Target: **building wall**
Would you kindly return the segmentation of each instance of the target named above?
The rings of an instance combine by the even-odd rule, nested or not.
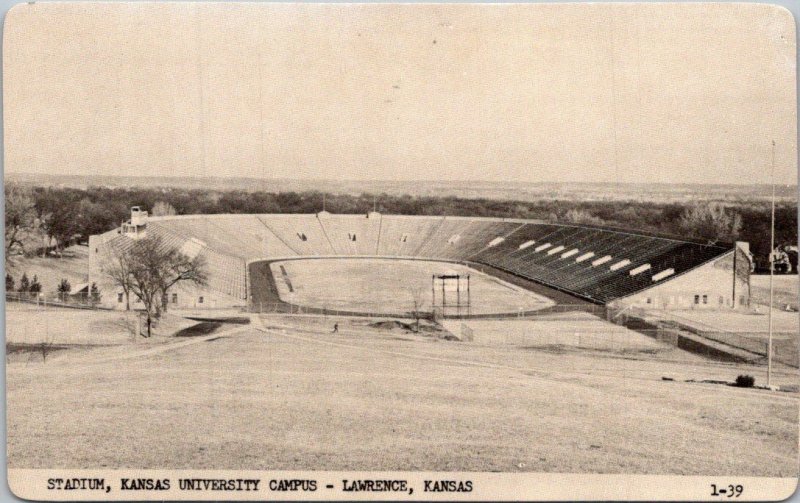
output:
[[[651,309],[701,309],[708,310],[731,309],[747,309],[750,303],[749,270],[750,266],[749,259],[741,246],[738,243],[736,249],[727,254],[672,279],[666,279],[659,284],[630,296],[611,302],[610,307],[621,308],[633,305],[638,308]]]
[[[116,230],[103,234],[89,237],[89,283],[96,282],[100,290],[101,298],[100,303],[103,307],[124,310],[126,303],[122,289],[111,281],[103,272],[103,265],[110,255],[107,241],[117,238],[119,234]],[[188,284],[178,284],[169,291],[168,298],[169,309],[214,309],[246,306],[245,300],[216,292],[207,288]],[[144,305],[131,294],[130,303],[131,309],[141,309]]]
[[[172,288],[167,295],[168,309],[216,309],[240,307],[244,307],[245,301],[211,291],[207,289],[192,285],[180,284]],[[102,296],[101,302],[103,306],[121,310],[125,309],[126,304],[122,289],[112,284],[106,284],[100,287]],[[130,305],[132,309],[143,309],[143,304],[131,294]]]

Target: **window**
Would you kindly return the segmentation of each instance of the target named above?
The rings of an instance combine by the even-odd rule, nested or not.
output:
[[[652,302],[652,298],[651,297],[647,297],[646,299],[646,303],[649,304],[653,303]]]
[[[699,295],[695,295],[694,298],[694,304],[699,304],[700,302],[700,297]]]
[[[203,296],[200,296],[198,300],[199,305],[200,304],[203,304],[204,300]]]
[[[177,293],[173,293],[172,296],[172,302],[173,304],[177,304],[177,300],[178,298]]]
[[[118,293],[117,295],[118,303],[122,303],[123,301],[123,293]]]
[[[707,295],[703,295],[702,298],[704,306],[708,304],[708,297]]]

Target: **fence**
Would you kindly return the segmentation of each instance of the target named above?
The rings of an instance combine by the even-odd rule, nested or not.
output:
[[[355,311],[324,307],[317,307],[303,306],[279,302],[271,303],[259,303],[248,308],[248,311],[252,313],[271,314],[312,315],[335,316],[346,316],[369,317],[379,318],[383,317],[415,319],[417,316],[421,319],[433,319],[433,314],[429,311],[419,311],[415,314],[411,311],[405,311],[397,310],[396,312],[388,311],[379,312],[371,311]]]
[[[77,294],[60,293],[46,294],[39,292],[7,292],[5,296],[6,302],[22,303],[45,307],[49,306],[56,307],[63,307],[81,309],[110,309],[100,306],[101,296],[85,292]]]
[[[609,315],[609,320],[644,333],[652,329],[664,334],[670,334],[678,346],[696,353],[722,360],[743,361],[759,365],[767,365],[769,331],[765,330],[741,329],[721,329],[698,320],[685,318],[672,311],[645,310],[640,308],[628,308]],[[800,367],[800,359],[797,332],[775,330],[772,334],[773,346],[772,351],[773,361],[794,367]]]
[[[325,306],[321,307],[304,306],[280,302],[262,302],[248,307],[248,312],[267,314],[311,314],[336,316],[415,318],[440,320],[443,319],[552,319],[573,319],[579,312],[606,320],[608,313],[607,307],[591,304],[557,305],[539,310],[529,310],[519,309],[515,311],[488,313],[467,313],[454,307],[448,307],[444,309],[438,305],[432,310],[421,309],[415,312],[412,306],[390,308],[382,311],[343,309]]]

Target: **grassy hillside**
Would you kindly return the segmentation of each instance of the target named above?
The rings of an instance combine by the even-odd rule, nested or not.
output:
[[[17,286],[23,273],[27,274],[30,280],[36,274],[43,287],[42,291],[47,294],[55,292],[58,285],[62,278],[66,278],[73,285],[87,282],[88,270],[88,246],[72,246],[64,251],[63,257],[14,257],[12,263],[7,268],[7,272],[13,276]]]

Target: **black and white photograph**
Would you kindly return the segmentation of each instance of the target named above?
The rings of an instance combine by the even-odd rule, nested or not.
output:
[[[792,12],[766,3],[438,3],[34,2],[16,4],[5,15],[3,39],[5,348],[8,485],[16,497],[41,501],[92,500],[655,500],[758,501],[787,499],[797,488],[800,399],[796,35]]]

